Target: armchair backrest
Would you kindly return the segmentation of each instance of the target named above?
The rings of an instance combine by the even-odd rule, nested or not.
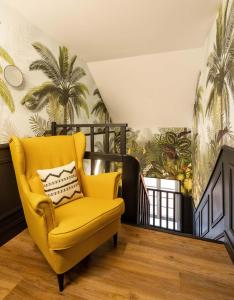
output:
[[[50,169],[70,163],[70,162],[75,160],[78,173],[83,172],[83,158],[86,145],[85,141],[85,137],[83,133],[78,133],[70,136],[58,136],[44,137],[26,138],[20,139],[13,137],[10,145],[15,167],[16,175],[25,175],[31,191],[40,194],[44,194],[43,186],[36,171],[39,169]]]

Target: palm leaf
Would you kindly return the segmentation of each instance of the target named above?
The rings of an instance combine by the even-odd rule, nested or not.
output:
[[[70,83],[73,84],[77,82],[83,77],[86,75],[86,74],[83,68],[79,67],[76,67],[72,72],[70,80]]]
[[[42,43],[36,42],[32,44],[32,45],[37,52],[38,52],[45,62],[47,62],[53,68],[55,73],[56,73],[58,77],[60,76],[60,72],[58,63],[57,63],[56,59],[52,53],[46,46],[41,44]]]
[[[222,53],[222,49],[223,49],[222,45],[223,45],[223,12],[223,7],[221,2],[220,1],[218,8],[218,15],[216,21],[216,41],[217,53],[218,57],[221,57]]]
[[[202,100],[203,88],[199,85],[200,81],[201,73],[200,71],[199,73],[196,86],[196,91],[194,107],[193,112],[193,116],[196,129],[198,125],[199,115],[201,114],[204,119],[204,116],[202,104]]]
[[[232,0],[232,6],[231,4],[229,15],[227,19],[227,14],[229,1],[227,1],[224,10],[225,8],[224,19],[224,31],[225,29],[224,38],[224,48],[227,53],[232,45],[234,30],[234,3]]]
[[[68,80],[70,81],[73,70],[74,65],[77,58],[76,54],[75,56],[72,57],[69,64],[68,69]]]
[[[2,79],[0,79],[0,96],[9,109],[12,113],[15,111],[15,108],[12,96],[9,89],[8,88]]]
[[[4,50],[1,46],[0,48],[0,57],[2,57],[7,63],[11,65],[15,65],[14,61],[11,57],[7,52],[8,51]]]
[[[32,63],[31,64],[29,68],[31,70],[39,70],[43,72],[47,77],[53,81],[55,85],[60,85],[60,76],[58,76],[54,69],[47,61],[41,60],[37,60]]]
[[[215,90],[214,86],[213,86],[209,96],[208,101],[206,108],[206,113],[204,114],[209,115],[210,115],[212,111],[213,106],[215,102]]]
[[[107,113],[107,109],[103,101],[101,100],[99,101],[94,105],[92,109],[91,114],[95,114],[96,116],[100,114],[101,116],[101,117]]]
[[[89,109],[87,103],[83,98],[83,97],[78,95],[78,96],[71,97],[71,102],[76,112],[77,117],[81,116],[80,115],[80,109],[82,108],[86,113],[87,117],[89,117]]]
[[[58,98],[57,98],[53,96],[49,96],[48,103],[47,107],[46,105],[46,110],[49,117],[50,122],[54,122],[54,121],[58,123],[62,123],[63,110],[61,105],[59,103]]]
[[[34,132],[36,136],[41,136],[45,135],[46,132],[49,128],[49,122],[45,120],[37,114],[35,114],[29,118],[29,122],[31,126],[32,131]]]
[[[44,108],[47,104],[49,100],[49,96],[51,95],[55,97],[59,97],[61,94],[61,89],[55,86],[53,83],[49,82],[45,82],[39,86],[35,87],[28,92],[24,97],[21,102],[21,104],[26,106],[29,110],[39,111]]]
[[[226,83],[224,83],[222,91],[222,101],[224,108],[223,106],[223,110],[225,115],[225,119],[228,120],[230,119],[230,105],[229,100],[228,89]]]
[[[89,91],[85,84],[78,82],[80,83],[77,83],[70,88],[70,92],[73,94],[78,94],[79,96],[79,94],[83,95],[84,98],[86,98],[86,94],[89,94]]]
[[[68,59],[68,49],[65,47],[59,47],[59,64],[61,77],[64,79],[67,77],[68,70],[69,66]]]
[[[94,97],[95,95],[98,96],[101,100],[102,98],[101,94],[99,90],[99,89],[96,88],[93,93]]]

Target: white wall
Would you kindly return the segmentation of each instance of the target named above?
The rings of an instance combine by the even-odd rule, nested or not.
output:
[[[131,127],[138,128],[173,127],[191,127],[196,80],[203,53],[201,48],[187,50],[140,56],[127,58],[93,62],[88,63],[89,68],[103,96],[105,102],[114,122],[127,122]]]

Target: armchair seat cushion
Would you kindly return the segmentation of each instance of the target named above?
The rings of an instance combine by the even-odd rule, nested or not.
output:
[[[122,215],[124,211],[124,203],[123,199],[119,198],[111,199],[102,199],[87,197],[86,197],[70,202],[62,206],[55,208],[55,214],[58,224],[58,226],[53,229],[49,232],[48,237],[49,246],[51,250],[61,250],[69,248],[75,245],[88,238],[103,228],[107,225],[111,223]]]

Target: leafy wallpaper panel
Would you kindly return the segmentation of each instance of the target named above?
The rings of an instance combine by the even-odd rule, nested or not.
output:
[[[225,0],[220,2],[215,23],[206,41],[205,48],[204,62],[198,77],[196,91],[196,96],[194,106],[192,144],[193,168],[193,197],[196,206],[198,204],[209,178],[222,145],[234,146],[234,135],[233,131],[234,119],[234,25],[234,1]]]
[[[20,15],[12,9],[1,3],[0,6],[0,77],[0,143],[6,143],[11,135],[26,136],[43,135],[50,127],[52,121],[62,122],[97,123],[106,121],[110,119],[108,112],[99,92],[85,62],[80,59],[78,55],[65,47],[60,45],[45,34],[30,24]],[[23,72],[24,82],[19,88],[12,88],[4,79],[3,73],[4,69],[7,65],[15,65]]]
[[[185,194],[190,195],[192,191],[192,174],[191,151],[191,131],[187,128],[156,128],[158,129],[131,130],[128,134],[127,145],[128,153],[138,159],[140,163],[143,175],[147,177],[179,180],[181,183],[181,191]]]

